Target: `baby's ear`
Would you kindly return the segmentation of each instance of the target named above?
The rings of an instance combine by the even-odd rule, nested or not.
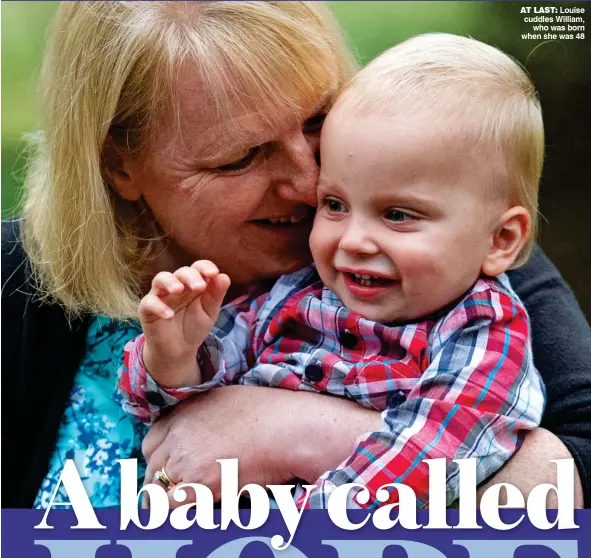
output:
[[[531,219],[526,209],[521,206],[517,206],[511,208],[503,213],[499,220],[498,226],[494,232],[491,246],[482,265],[481,271],[485,275],[494,277],[508,270],[509,268],[517,258],[528,238],[531,230]]]
[[[102,154],[102,169],[103,177],[123,199],[130,201],[136,201],[140,199],[142,194],[138,186],[139,184],[135,178],[136,172],[134,172],[135,166],[132,161],[131,153],[126,149],[122,149],[116,145],[115,141],[109,136],[104,143]]]

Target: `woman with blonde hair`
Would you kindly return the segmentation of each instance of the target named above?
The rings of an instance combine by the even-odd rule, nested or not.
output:
[[[137,304],[155,273],[189,265],[196,259],[212,259],[233,281],[232,297],[266,286],[280,275],[310,263],[307,238],[313,221],[319,129],[334,96],[356,67],[328,10],[317,2],[67,2],[60,5],[49,39],[41,83],[41,129],[25,186],[25,204],[21,220],[3,224],[3,370],[11,385],[4,408],[12,424],[19,424],[19,435],[4,426],[5,470],[22,472],[3,486],[6,506],[46,505],[66,458],[74,458],[94,506],[118,505],[117,459],[139,456],[143,430],[122,412],[112,396],[122,345],[137,333]],[[204,483],[215,489],[219,483],[217,457],[239,457],[242,482],[277,483],[296,477],[313,480],[348,456],[358,434],[375,429],[379,415],[344,401],[312,394],[231,386],[186,403],[153,426],[143,443],[148,479],[169,462],[183,461],[183,481]],[[533,432],[516,458],[499,474],[524,489],[553,478],[553,467],[548,460],[574,455],[581,478],[591,474],[590,428],[591,335],[573,296],[538,247],[531,261],[510,277],[532,316],[535,359],[549,390],[544,430]],[[531,455],[536,454],[536,469],[532,470]]]

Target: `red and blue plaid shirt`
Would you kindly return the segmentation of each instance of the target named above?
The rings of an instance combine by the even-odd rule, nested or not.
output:
[[[307,507],[326,508],[328,495],[339,485],[358,482],[370,490],[369,504],[359,506],[352,497],[349,506],[368,507],[380,505],[375,492],[384,484],[401,482],[414,488],[419,506],[428,505],[428,467],[422,460],[447,458],[447,502],[451,503],[459,496],[458,467],[451,459],[477,458],[477,483],[483,482],[502,466],[518,448],[525,432],[539,425],[544,407],[544,387],[532,361],[527,313],[505,277],[481,279],[449,312],[411,324],[385,325],[367,320],[347,309],[336,295],[322,285],[313,266],[280,278],[270,292],[256,297],[243,297],[224,307],[210,336],[199,349],[197,357],[204,377],[212,379],[198,386],[175,389],[160,389],[145,369],[142,358],[143,335],[127,345],[119,382],[125,410],[147,423],[164,408],[202,391],[229,384],[243,384],[320,392],[353,399],[363,406],[382,411],[382,429],[359,436],[354,452],[342,465],[318,478]]]

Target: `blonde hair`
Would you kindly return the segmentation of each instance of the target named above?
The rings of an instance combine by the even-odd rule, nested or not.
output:
[[[496,48],[473,39],[447,34],[424,34],[410,39],[390,49],[371,62],[350,81],[336,102],[345,103],[349,110],[369,112],[399,113],[409,117],[427,113],[433,123],[451,118],[460,122],[461,132],[475,144],[482,143],[493,148],[501,157],[506,167],[503,183],[508,184],[508,194],[511,205],[521,205],[528,211],[531,221],[531,233],[512,267],[516,267],[526,262],[534,245],[537,228],[537,200],[544,155],[544,130],[540,104],[534,87],[525,70],[513,59]]]
[[[137,206],[118,197],[104,179],[102,156],[107,137],[139,151],[149,145],[164,119],[175,118],[176,102],[175,78],[181,63],[195,61],[209,99],[220,117],[236,115],[239,108],[254,107],[272,120],[326,96],[329,100],[352,74],[355,63],[329,10],[318,2],[62,2],[52,27],[43,66],[40,89],[41,130],[25,183],[23,239],[41,294],[58,300],[72,315],[87,312],[125,319],[135,317],[143,285],[153,272],[144,264],[160,231],[153,221],[146,232],[147,212],[141,213]]]

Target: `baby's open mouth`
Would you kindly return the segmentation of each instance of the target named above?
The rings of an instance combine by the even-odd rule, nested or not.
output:
[[[368,287],[375,286],[382,286],[393,285],[395,282],[395,280],[387,278],[374,276],[368,274],[346,273],[348,277],[359,285]]]

